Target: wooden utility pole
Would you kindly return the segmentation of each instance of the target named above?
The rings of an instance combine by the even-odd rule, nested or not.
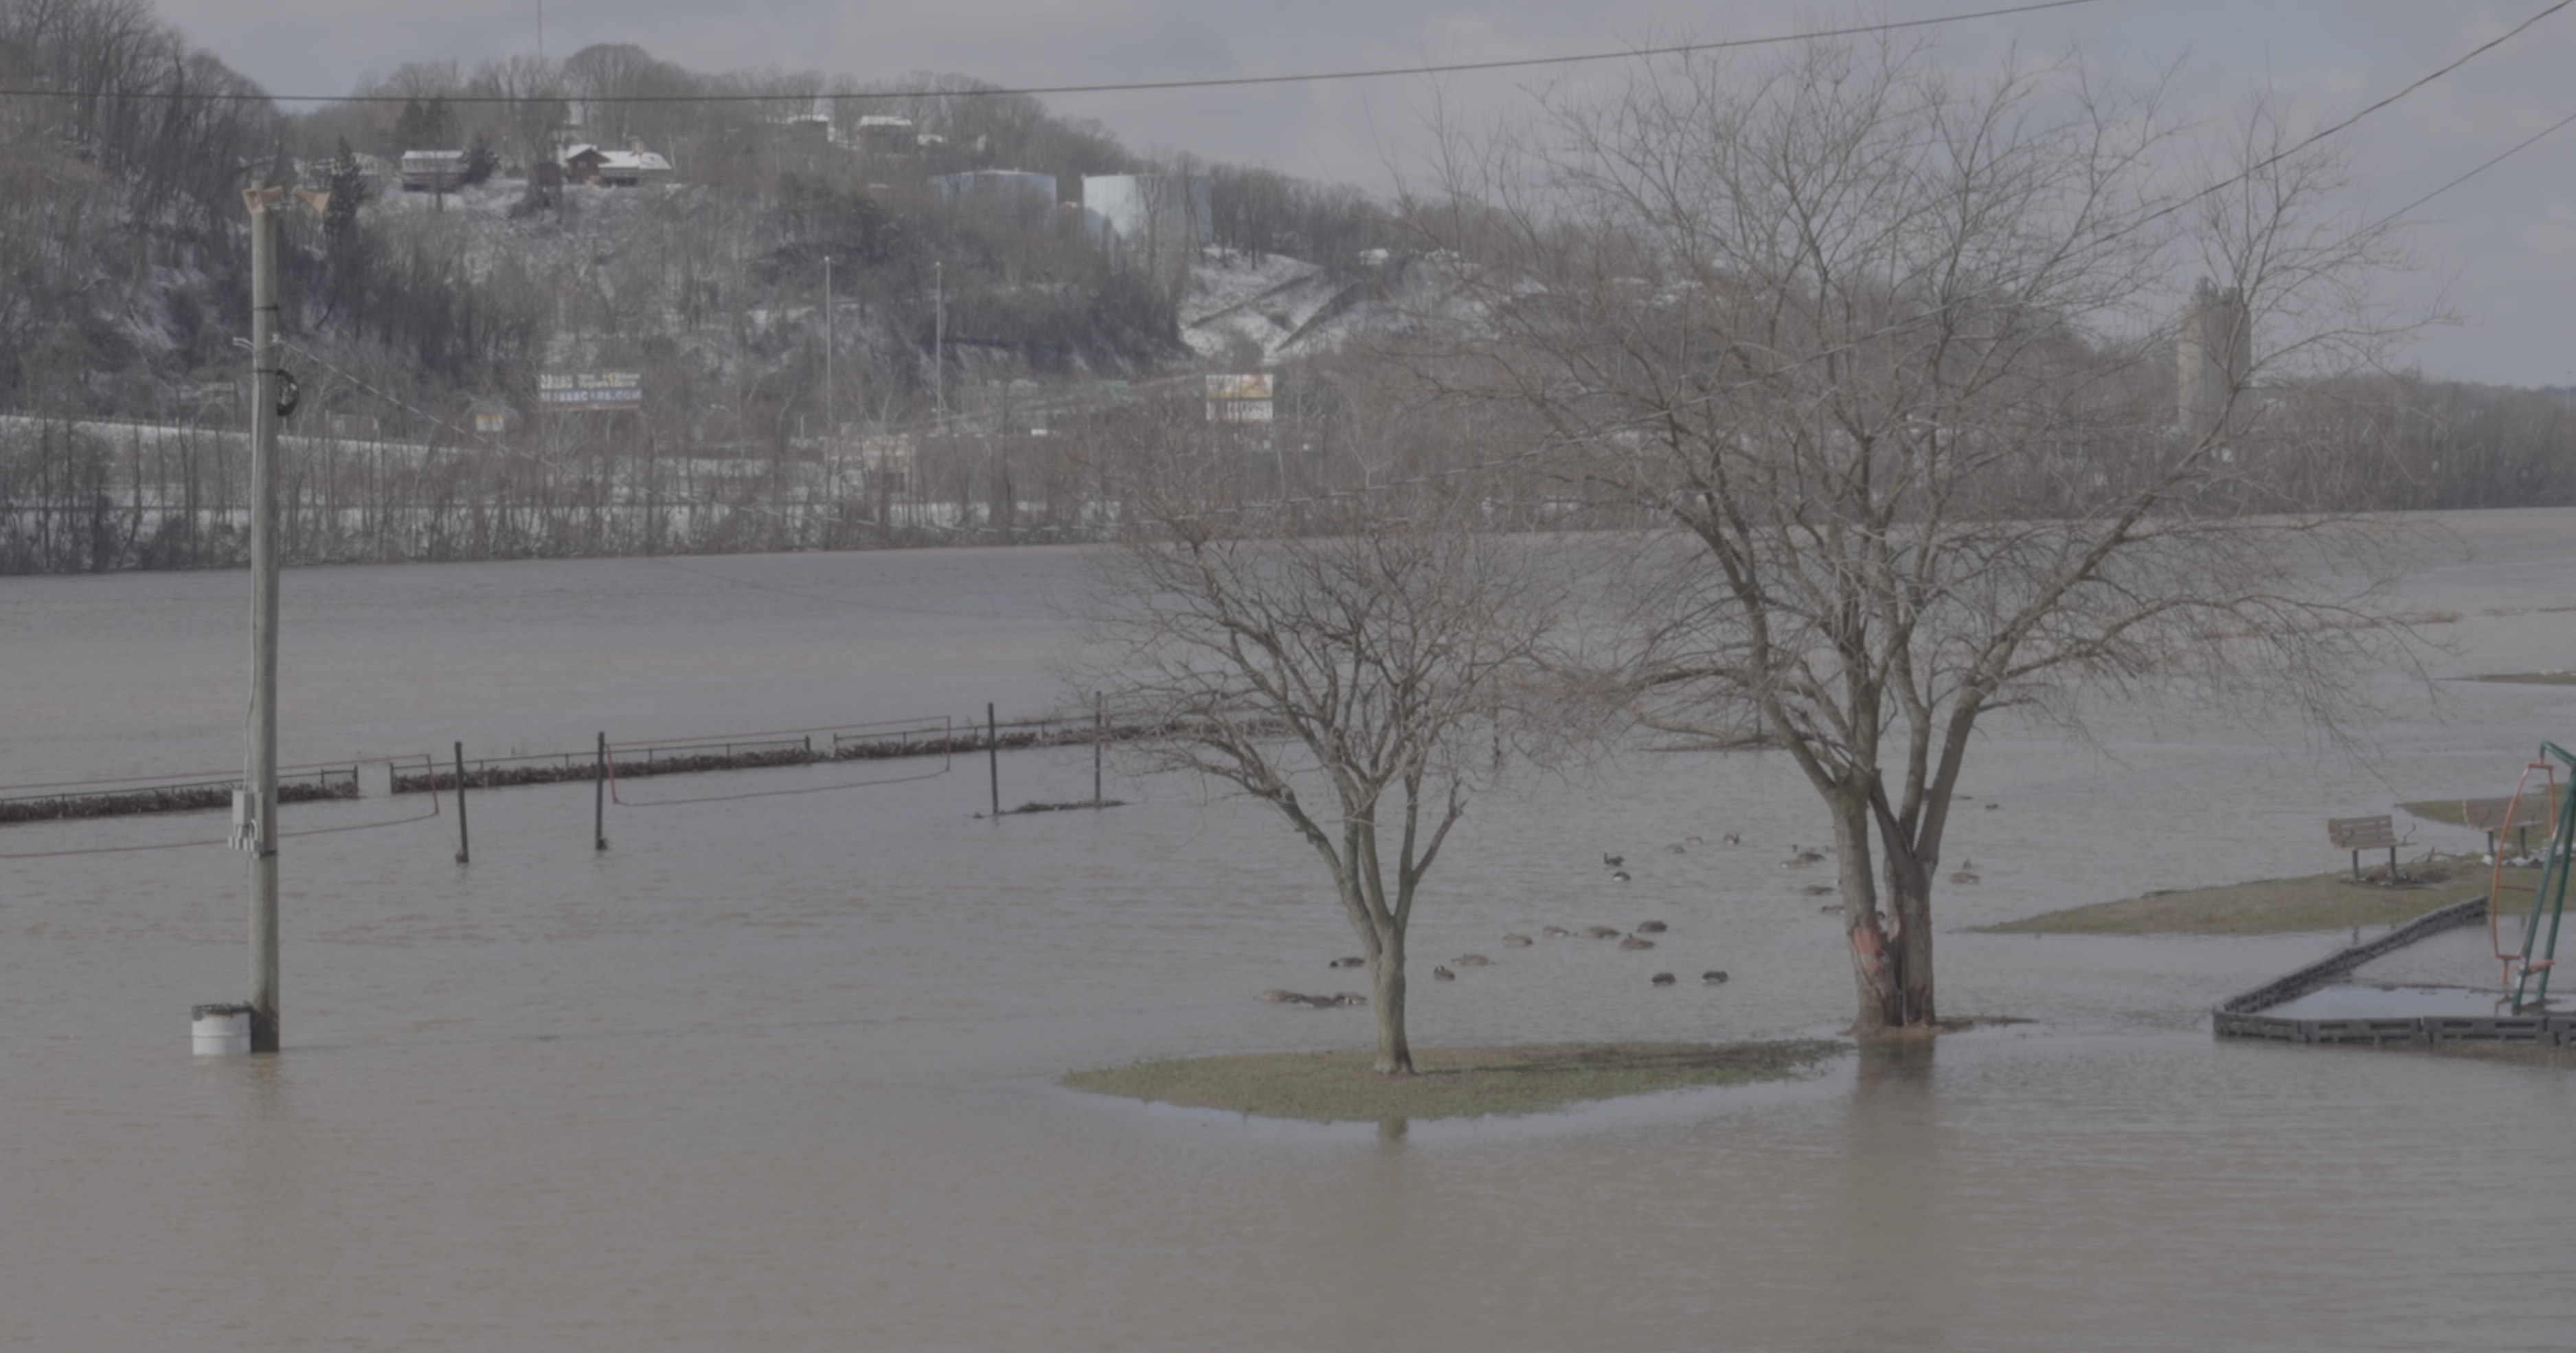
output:
[[[263,187],[244,192],[252,224],[252,414],[253,438],[251,566],[254,581],[252,620],[253,678],[247,776],[253,800],[250,830],[243,844],[251,853],[251,1052],[275,1052],[280,1045],[277,807],[277,691],[279,576],[277,549],[277,459],[284,387],[279,364],[276,217],[286,195],[283,188]]]

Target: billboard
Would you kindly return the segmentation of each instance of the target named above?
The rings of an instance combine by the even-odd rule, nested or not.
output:
[[[639,372],[548,372],[538,376],[538,402],[541,409],[560,412],[583,411],[627,411],[640,409],[642,404],[642,380]]]
[[[1209,373],[1205,377],[1207,421],[1218,423],[1268,423],[1273,421],[1273,377],[1266,373],[1236,374]]]

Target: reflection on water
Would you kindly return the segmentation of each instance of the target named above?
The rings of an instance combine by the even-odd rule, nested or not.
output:
[[[1853,1349],[2532,1348],[2563,1346],[2572,1310],[2553,1255],[2574,1190],[2508,1162],[2551,1159],[2576,1090],[2564,1072],[2389,1052],[2213,1043],[2207,1006],[2342,946],[2345,934],[2230,940],[1975,935],[1964,926],[2161,888],[2335,867],[2320,822],[2407,798],[2498,792],[2532,742],[2576,725],[2576,691],[2481,685],[2385,725],[2385,780],[2185,710],[2109,711],[2098,753],[2001,725],[1978,751],[1955,854],[1975,856],[1983,883],[1939,898],[1945,1007],[2039,1020],[1865,1052],[1798,1084],[1695,1090],[1510,1121],[1306,1125],[1106,1100],[1055,1087],[1060,1071],[1142,1057],[1366,1044],[1367,1010],[1282,1010],[1254,992],[1318,987],[1349,942],[1301,848],[1251,808],[1172,780],[1113,785],[1131,807],[980,822],[981,768],[904,786],[840,789],[832,767],[760,774],[812,794],[611,812],[609,852],[592,852],[587,785],[495,792],[475,800],[473,865],[456,867],[449,819],[294,840],[285,862],[284,1055],[192,1060],[184,1015],[244,981],[243,865],[220,849],[1,861],[0,1347],[997,1348]],[[602,725],[667,735],[1038,705],[1068,555],[1024,552],[326,571],[289,576],[292,760],[411,745],[580,746]],[[1851,996],[1833,925],[1775,864],[1817,827],[1793,768],[1761,757],[1650,757],[1479,805],[1431,882],[1414,952],[1499,955],[1457,982],[1414,986],[1418,1044],[1793,1036],[1837,1028]],[[240,724],[230,610],[240,578],[187,575],[0,583],[13,679],[0,685],[9,781],[230,764]],[[2529,571],[2427,575],[2422,595],[2462,603],[2473,671],[2567,649],[2565,616],[2533,612],[2481,629],[2478,605],[2538,606],[2570,577],[2568,514],[2511,514],[2486,537]],[[1636,955],[1574,939],[1498,951],[1502,932],[1668,919],[1652,968],[1730,970],[1727,986],[1652,987]],[[126,821],[8,829],[0,850],[142,844],[199,826]],[[1088,754],[1006,756],[1006,798],[1086,798]],[[290,827],[370,818],[364,803],[300,808]],[[1604,882],[1601,853],[1626,853],[1634,881]]]

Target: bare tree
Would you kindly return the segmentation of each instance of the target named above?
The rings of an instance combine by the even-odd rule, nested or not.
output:
[[[1247,501],[1230,429],[1167,418],[1134,421],[1121,438],[1134,450],[1116,462],[1131,536],[1100,558],[1101,598],[1091,616],[1089,658],[1073,679],[1160,732],[1142,753],[1155,768],[1184,770],[1232,785],[1275,809],[1330,872],[1335,901],[1367,957],[1377,1029],[1375,1070],[1389,1075],[1412,1072],[1406,1029],[1406,932],[1424,880],[1475,793],[1502,772],[1508,749],[1521,744],[1524,680],[1554,622],[1553,590],[1536,576],[1548,555],[1480,529],[1473,486],[1436,477],[1307,504],[1303,512]],[[1300,517],[1312,534],[1288,529]]]
[[[2230,700],[2259,689],[2329,719],[2354,667],[2402,638],[2372,605],[2380,540],[2365,522],[2316,515],[2260,473],[2286,434],[2256,392],[2350,368],[2397,330],[2354,299],[2393,252],[2386,232],[2331,216],[2335,161],[2259,111],[2227,154],[2178,183],[2165,167],[2190,157],[2150,97],[2105,96],[2073,64],[1960,79],[1913,47],[1818,43],[1747,70],[1698,59],[1646,68],[1606,98],[1543,97],[1527,127],[1470,146],[1453,139],[1440,192],[1415,205],[1413,221],[1482,302],[1445,366],[1458,392],[1532,414],[1570,497],[1644,507],[1667,526],[1638,552],[1639,643],[1629,671],[1636,715],[1652,726],[1732,736],[1763,729],[1803,770],[1830,818],[1861,1031],[1935,1024],[1931,901],[1954,792],[1981,719],[2016,705],[2075,723],[2086,690],[2175,682]],[[2177,318],[2200,275],[2247,318],[2210,329],[2253,350],[2214,352],[2219,416],[2176,426]]]

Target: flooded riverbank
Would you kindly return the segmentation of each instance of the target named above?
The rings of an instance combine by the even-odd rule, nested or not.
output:
[[[757,772],[771,798],[615,807],[595,853],[588,784],[500,790],[477,802],[470,867],[439,820],[294,839],[285,858],[284,1054],[191,1059],[187,1007],[237,996],[246,970],[242,860],[222,849],[132,850],[201,833],[203,822],[132,820],[12,825],[0,848],[119,852],[1,863],[0,1346],[717,1348],[2135,1349],[2559,1347],[2575,1309],[2549,1259],[2573,1187],[2508,1165],[2556,1149],[2576,1088],[2562,1072],[2382,1052],[2215,1043],[2209,1005],[2341,948],[2346,933],[2218,940],[1962,933],[2062,905],[2336,867],[2322,822],[2409,798],[2500,792],[2534,741],[2576,732],[2576,691],[2449,682],[2437,711],[2396,682],[2376,769],[2193,710],[2105,709],[2091,750],[2001,724],[1977,751],[1958,840],[1983,882],[1938,896],[1944,1010],[2034,1019],[1895,1056],[1847,1057],[1814,1082],[1691,1091],[1524,1119],[1326,1127],[1138,1104],[1060,1088],[1065,1070],[1200,1053],[1365,1046],[1370,1011],[1260,1004],[1264,988],[1319,989],[1350,943],[1307,852],[1254,808],[1175,779],[1111,778],[1120,810],[989,819],[981,766],[896,786],[829,764]],[[1044,675],[1075,561],[1059,550],[294,572],[287,577],[287,761],[432,749],[471,731],[500,751],[581,745],[603,721],[711,731],[1036,708],[1066,699]],[[1840,1028],[1851,1000],[1833,925],[1777,861],[1822,833],[1796,771],[1776,756],[1652,753],[1479,804],[1442,861],[1415,925],[1421,962],[1475,949],[1494,965],[1414,990],[1418,1045],[1806,1037]],[[129,575],[0,582],[10,680],[0,685],[8,781],[222,766],[238,760],[244,662],[238,576]],[[2428,567],[2415,594],[2462,614],[2450,675],[2559,666],[2575,637],[2576,513],[2480,521],[2487,559]],[[1497,953],[1502,932],[1652,918],[1671,924],[1652,956],[1570,943]],[[1088,797],[1087,749],[1007,752],[1009,800]],[[368,824],[364,801],[294,806],[288,828]],[[1652,987],[1650,969],[1729,969],[1725,987]],[[1625,853],[1633,881],[1605,881],[1602,853]]]

